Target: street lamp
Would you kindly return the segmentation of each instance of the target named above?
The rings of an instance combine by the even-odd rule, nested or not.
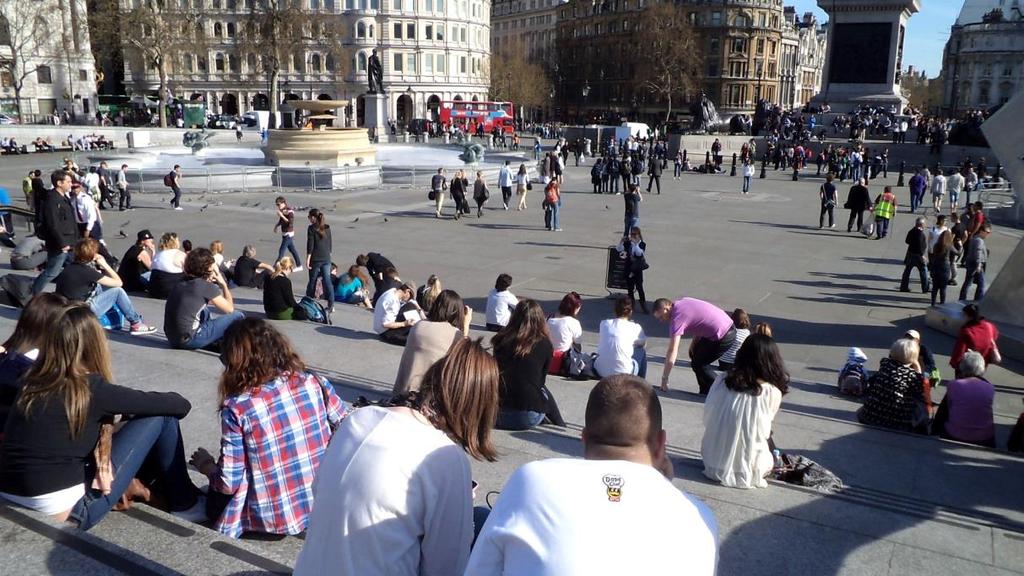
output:
[[[756,94],[756,100],[759,101],[761,100],[761,84],[764,74],[764,67],[762,62],[758,62],[756,66],[757,73]]]

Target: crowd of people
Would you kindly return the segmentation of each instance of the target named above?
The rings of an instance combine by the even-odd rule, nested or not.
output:
[[[772,436],[773,423],[788,390],[789,376],[770,326],[698,298],[647,300],[643,284],[647,246],[639,226],[640,174],[647,170],[649,194],[666,158],[660,143],[630,147],[620,152],[614,143],[598,164],[618,163],[625,198],[624,231],[616,251],[627,263],[629,289],[600,324],[595,353],[583,354],[582,297],[570,291],[553,311],[513,293],[513,276],[500,273],[487,296],[484,315],[489,342],[471,332],[472,309],[435,274],[422,287],[402,278],[394,261],[376,252],[360,253],[349,266],[335,264],[331,226],[324,211],[308,210],[304,259],[296,247],[296,211],[283,196],[274,201],[281,244],[275,261],[263,263],[249,244],[231,261],[221,240],[202,248],[167,231],[158,238],[144,229],[114,267],[95,228],[98,220],[81,222],[69,170],[52,173],[52,190],[31,183],[29,201],[40,208],[39,238],[44,248],[33,293],[0,357],[0,414],[5,422],[0,454],[0,497],[88,530],[113,509],[149,500],[188,520],[213,522],[218,531],[235,538],[245,533],[306,534],[294,572],[488,574],[510,573],[555,574],[617,569],[657,573],[676,567],[677,558],[659,553],[640,559],[617,550],[653,546],[682,551],[693,574],[714,574],[717,562],[717,524],[707,506],[669,483],[674,477],[658,396],[646,381],[648,336],[632,316],[637,308],[669,326],[659,389],[667,392],[683,339],[689,339],[688,358],[704,403],[701,455],[706,477],[732,488],[763,488],[780,465]],[[861,351],[841,370],[839,388],[864,397],[857,418],[864,423],[993,446],[992,384],[983,378],[988,364],[1000,362],[997,329],[970,304],[950,363],[957,375],[937,409],[929,399],[939,371],[914,330],[897,340],[872,375]],[[221,430],[219,450],[197,449],[186,459],[179,424],[193,406],[177,392],[144,392],[114,385],[104,322],[140,335],[155,332],[136,311],[131,298],[165,298],[163,329],[169,348],[216,350],[224,367],[217,390]],[[367,406],[348,406],[275,327],[274,321],[310,320],[305,300],[322,300],[328,322],[337,302],[373,309],[373,331],[383,343],[404,347],[390,398]],[[510,477],[494,510],[474,509],[470,459],[496,461],[492,429],[524,431],[542,425],[565,426],[557,400],[546,384],[548,375],[570,375],[579,362],[598,380],[587,401],[583,434],[584,460],[556,458],[526,464]],[[967,219],[965,279],[984,291],[985,238],[990,227],[979,209]],[[540,163],[549,229],[559,230],[557,205],[567,143],[563,141]],[[912,230],[914,247],[950,264],[954,233],[939,223],[923,240],[924,222]],[[432,185],[439,217],[449,188],[462,217],[469,181],[460,173],[449,183],[440,169]],[[235,288],[262,289],[265,319],[245,315],[235,307]],[[865,190],[852,194],[860,211],[898,209],[889,189],[872,202]],[[498,178],[505,209],[520,184],[507,162]],[[619,546],[595,551],[592,544],[615,521]],[[296,302],[291,274],[307,271],[305,297]],[[187,476],[190,465],[210,481],[205,494]],[[838,201],[830,174],[821,195],[823,205]],[[856,169],[849,175],[865,188],[870,177]],[[125,414],[134,416],[116,428],[113,420]],[[572,527],[552,524],[551,517],[563,519]]]

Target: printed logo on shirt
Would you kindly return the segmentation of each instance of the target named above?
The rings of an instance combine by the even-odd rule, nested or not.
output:
[[[612,474],[608,474],[602,477],[602,481],[605,485],[609,502],[618,502],[621,500],[622,488],[624,484],[624,481],[620,475]]]

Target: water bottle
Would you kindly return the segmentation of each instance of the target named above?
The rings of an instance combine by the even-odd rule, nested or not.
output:
[[[784,468],[784,464],[781,453],[779,449],[774,449],[773,454],[774,466],[775,470],[780,470]]]

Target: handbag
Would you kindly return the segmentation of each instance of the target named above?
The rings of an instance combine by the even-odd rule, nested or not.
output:
[[[434,190],[430,190],[428,193],[428,200],[432,201],[436,201],[437,196],[437,192]]]
[[[566,354],[566,373],[569,378],[579,380],[597,379],[598,377],[594,369],[593,364],[596,357],[592,354],[584,354],[578,345],[573,345]]]
[[[526,190],[528,190],[529,191],[533,189],[532,184],[532,183],[528,181],[526,185]]]

